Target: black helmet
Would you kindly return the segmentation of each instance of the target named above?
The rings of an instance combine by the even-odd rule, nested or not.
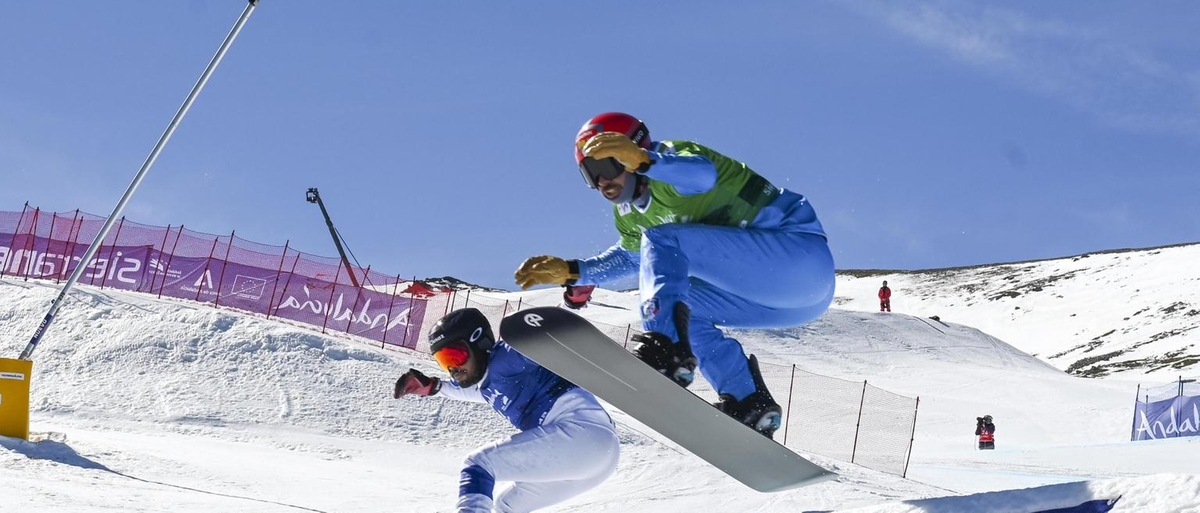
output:
[[[986,423],[990,423],[994,420],[993,419],[991,415],[985,415],[983,418],[984,422]]]
[[[464,308],[450,313],[438,320],[429,333],[430,349],[430,354],[453,342],[460,341],[464,342],[474,351],[489,352],[494,345],[495,340],[490,323],[484,314],[475,308]]]

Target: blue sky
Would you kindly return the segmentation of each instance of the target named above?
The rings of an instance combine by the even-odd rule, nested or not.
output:
[[[1195,29],[1200,3],[1177,1],[1146,6],[1123,2],[790,2],[530,2],[524,3],[264,0],[124,213],[133,221],[223,234],[335,256],[317,207],[303,201],[305,189],[318,186],[334,220],[360,261],[384,272],[423,277],[450,275],[486,285],[513,289],[512,272],[525,257],[540,254],[585,258],[615,242],[610,203],[583,185],[572,156],[574,135],[584,120],[601,111],[624,110],[643,118],[655,138],[693,139],[746,163],[777,184],[809,196],[826,228],[839,269],[919,269],[1053,257],[1107,249],[1196,242],[1200,231],[1200,37]],[[0,210],[19,210],[25,202],[51,210],[108,214],[244,6],[238,0],[122,1],[4,2],[0,16]]]

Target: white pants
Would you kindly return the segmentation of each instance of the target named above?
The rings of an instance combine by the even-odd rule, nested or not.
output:
[[[599,485],[616,470],[620,449],[614,422],[592,394],[576,387],[558,398],[541,426],[518,433],[509,438],[481,447],[466,458],[465,467],[480,467],[498,481],[512,481],[512,485],[497,493],[494,500],[480,493],[471,493],[460,496],[456,511],[460,513],[492,513],[494,507],[498,513],[525,513],[564,501]]]

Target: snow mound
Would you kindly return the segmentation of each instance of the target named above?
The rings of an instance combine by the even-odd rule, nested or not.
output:
[[[400,439],[415,443],[433,443],[474,447],[482,433],[499,435],[513,431],[510,425],[484,405],[460,404],[444,409],[446,400],[391,399],[394,380],[412,365],[431,375],[439,371],[433,363],[415,352],[383,349],[232,311],[126,292],[83,287],[72,292],[73,300],[59,312],[59,317],[34,354],[34,380],[31,393],[32,414],[68,415],[83,418],[153,422],[166,429],[200,434],[212,427],[284,426],[361,439]],[[47,284],[0,281],[0,301],[15,306],[0,317],[0,332],[30,335],[57,290]],[[23,346],[13,336],[0,341],[0,353],[17,354]]]

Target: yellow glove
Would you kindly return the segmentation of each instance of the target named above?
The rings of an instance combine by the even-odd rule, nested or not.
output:
[[[524,261],[515,273],[515,281],[523,289],[527,289],[535,285],[543,284],[564,285],[570,280],[578,278],[578,274],[572,274],[570,265],[564,260],[558,257],[545,255],[531,257]]]
[[[627,172],[636,172],[651,164],[651,159],[647,152],[622,133],[616,132],[604,132],[589,139],[580,150],[585,157],[590,157],[600,160],[607,158],[614,158],[624,165]]]

